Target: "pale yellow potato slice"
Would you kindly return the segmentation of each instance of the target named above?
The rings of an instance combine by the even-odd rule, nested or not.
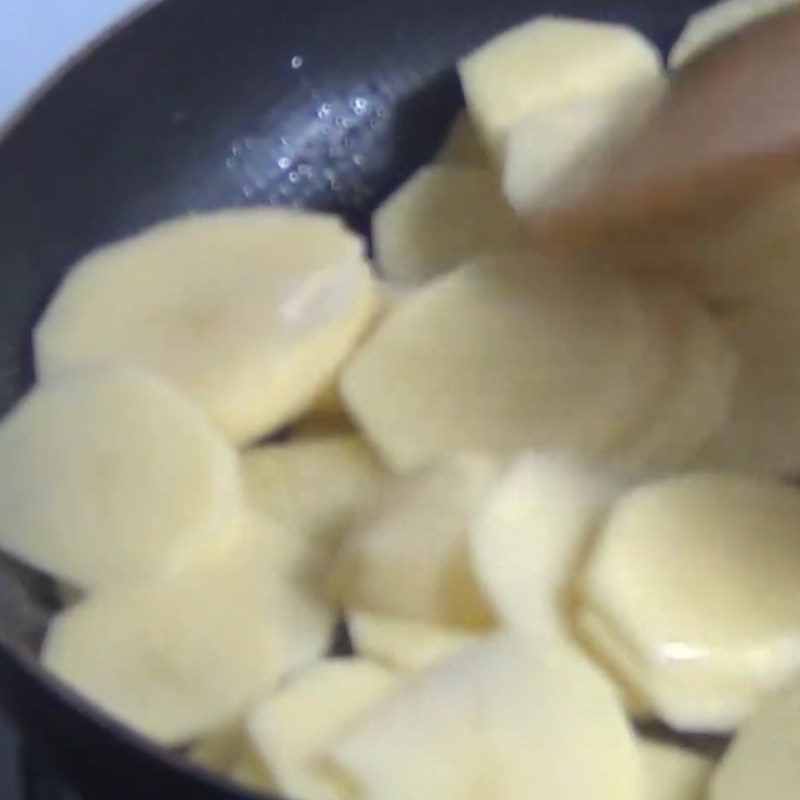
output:
[[[617,504],[595,547],[581,586],[587,605],[603,618],[641,665],[643,671],[624,675],[673,726],[688,730],[724,730],[736,725],[766,690],[779,686],[800,669],[800,596],[795,589],[800,581],[800,490],[783,484],[729,474],[697,473],[663,480],[631,491]]]
[[[306,545],[308,578],[315,581],[325,570],[343,535],[348,532],[358,517],[375,503],[388,476],[373,452],[357,434],[295,440],[258,448],[245,453],[242,462],[245,495],[251,507],[275,520],[297,534]]]
[[[329,646],[335,619],[330,609],[312,599],[286,577],[292,558],[284,532],[263,520],[253,520],[237,543],[219,560],[157,582],[101,591],[55,617],[43,645],[42,661],[53,673],[93,703],[147,737],[165,745],[177,745],[234,722],[256,700],[277,683],[282,676],[321,657]]]
[[[119,363],[141,366],[169,379],[204,409],[217,426],[235,443],[247,442],[280,427],[310,408],[321,390],[328,385],[377,312],[378,299],[360,238],[346,231],[336,217],[287,210],[251,209],[192,216],[163,224],[135,237],[95,252],[77,264],[66,278],[34,332],[37,375],[46,381],[76,369],[98,364]]]
[[[519,240],[520,228],[516,216],[503,197],[496,178],[488,169],[442,165],[434,165],[422,169],[390,197],[375,213],[373,220],[373,239],[377,266],[382,275],[390,282],[401,287],[419,285],[458,266],[469,259],[485,253],[493,253],[511,248]]]
[[[718,433],[704,461],[710,465],[768,474],[795,475],[800,467],[800,360],[797,355],[800,350],[800,317],[797,304],[790,302],[744,302],[722,314],[721,321],[739,358],[739,367],[729,415],[723,428]]]
[[[487,154],[469,115],[466,111],[462,111],[456,117],[441,149],[435,159],[435,163],[459,166],[485,168],[489,166],[489,160]]]
[[[635,132],[662,95],[666,83],[658,78],[650,83],[626,93],[573,98],[532,110],[511,128],[508,135],[502,173],[504,195],[520,216],[527,217],[552,209],[571,200],[591,185],[592,179],[600,173],[610,153]]]
[[[707,795],[707,790],[714,767],[713,761],[689,750],[652,741],[641,740],[639,746],[643,764],[644,786],[643,800],[704,800]]]
[[[469,521],[483,502],[500,469],[492,459],[476,455],[460,455],[440,464],[398,480],[388,487],[379,505],[368,514],[347,538],[337,555],[330,575],[329,586],[332,596],[351,611],[361,609],[449,625],[486,626],[492,619],[484,597],[475,580],[470,560],[467,532]]]
[[[643,377],[652,368],[651,323],[645,316],[642,300],[626,277],[596,265],[591,269],[548,261],[535,255],[522,253],[483,259],[464,266],[418,290],[387,316],[345,369],[340,389],[348,410],[387,463],[398,471],[408,471],[464,449],[513,454],[526,449],[562,449],[590,456],[605,456],[639,421],[652,400],[652,388]]]
[[[669,55],[669,66],[673,69],[680,68],[712,45],[736,32],[761,17],[787,8],[797,4],[797,0],[722,0],[691,16]]]
[[[531,453],[520,457],[492,490],[470,526],[470,546],[476,576],[500,621],[512,631],[534,641],[567,634],[567,612],[572,600],[572,589],[579,568],[585,560],[598,526],[621,487],[602,470],[558,453]]]
[[[739,356],[722,329],[689,293],[679,288],[656,283],[650,295],[660,301],[660,311],[666,323],[666,333],[672,349],[670,369],[650,384],[657,393],[649,419],[631,438],[627,445],[618,449],[613,463],[633,475],[652,475],[684,468],[694,463],[707,444],[720,436],[731,424],[739,373]]]
[[[352,783],[324,758],[328,747],[336,741],[372,707],[395,690],[399,682],[395,674],[384,667],[363,659],[349,658],[324,660],[292,678],[255,709],[248,717],[247,728],[251,744],[269,768],[280,791],[287,796],[311,800],[349,800],[356,797]]]
[[[468,108],[478,130],[490,151],[501,155],[509,130],[528,114],[564,102],[598,97],[608,102],[658,81],[662,73],[662,62],[658,49],[640,33],[627,26],[561,17],[543,16],[517,26],[497,36],[459,63],[459,71]]]
[[[794,800],[800,795],[800,762],[798,758],[798,743],[800,739],[800,688],[795,681],[790,687],[768,698],[754,715],[743,724],[713,778],[709,796],[710,800]]]
[[[466,798],[502,798],[506,800],[640,800],[640,762],[633,735],[612,687],[592,666],[567,647],[527,650],[516,640],[501,635],[469,648],[413,679],[372,710],[331,748],[331,757],[356,783],[363,796],[394,800],[462,800]]]
[[[345,612],[349,635],[355,651],[362,656],[401,672],[419,672],[455,654],[476,640],[475,632],[454,626],[435,624],[402,617],[357,610]]]
[[[138,371],[123,369],[86,373],[34,389],[0,424],[0,512],[3,518],[0,548],[35,567],[83,588],[114,585],[130,580],[168,573],[225,545],[234,536],[241,511],[240,482],[236,455],[192,404],[159,379]]]

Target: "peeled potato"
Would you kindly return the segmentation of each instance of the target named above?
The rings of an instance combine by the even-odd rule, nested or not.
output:
[[[743,303],[724,314],[721,320],[739,357],[739,369],[728,418],[712,445],[705,461],[713,465],[760,473],[794,475],[800,467],[800,361],[797,356],[800,346],[800,318],[796,304],[766,303]]]
[[[276,429],[306,411],[334,375],[375,314],[378,301],[361,241],[334,217],[276,209],[258,209],[200,215],[165,223],[136,237],[98,251],[77,264],[63,283],[34,332],[37,373],[45,381],[82,367],[111,363],[131,364],[149,369],[170,380],[203,408],[218,427],[235,442],[247,442]]]
[[[599,267],[588,269],[547,261],[529,253],[484,259],[464,266],[417,291],[389,315],[343,371],[341,393],[350,413],[387,462],[397,471],[408,471],[464,449],[513,454],[525,449],[562,449],[590,456],[605,456],[638,423],[653,398],[645,374],[662,355],[650,346],[650,330],[640,296],[623,276]]]
[[[257,448],[244,454],[242,466],[246,497],[251,507],[265,514],[301,536],[325,563],[359,515],[371,506],[387,478],[386,472],[370,449],[359,436],[353,434],[298,440]]]
[[[470,543],[473,562],[478,580],[498,617],[509,629],[530,639],[563,635],[566,631],[566,611],[572,600],[571,592],[578,568],[586,557],[598,525],[618,490],[615,482],[598,470],[561,454],[533,453],[521,457],[496,485],[470,527]]]
[[[401,672],[419,672],[453,655],[476,640],[474,633],[466,629],[424,622],[400,617],[361,611],[351,611],[346,614],[348,632],[355,651],[359,654]]]
[[[475,256],[504,250],[515,244],[519,235],[519,223],[501,193],[495,177],[486,169],[445,165],[435,165],[421,170],[405,184],[376,211],[373,221],[373,237],[376,262],[382,274],[391,282],[400,286],[417,285],[446,272]]]
[[[251,742],[270,770],[280,791],[287,796],[311,800],[349,800],[356,797],[351,782],[323,758],[327,748],[374,705],[392,692],[399,682],[392,672],[365,659],[326,659],[292,678],[251,713],[247,725]]]
[[[468,551],[467,528],[471,517],[483,501],[499,470],[494,460],[476,455],[462,455],[399,480],[388,487],[379,505],[368,514],[349,536],[338,553],[330,577],[329,585],[332,596],[348,608],[409,617],[432,623],[484,627],[492,619],[484,598],[475,580]]]
[[[523,217],[551,209],[570,200],[590,185],[592,176],[601,169],[610,152],[633,134],[662,94],[665,83],[657,78],[650,83],[624,93],[614,92],[610,98],[604,94],[569,99],[532,110],[508,131],[503,169],[503,191],[512,207]]]
[[[791,687],[768,698],[759,711],[743,724],[713,779],[709,796],[711,800],[794,800],[800,795],[800,762],[798,758],[798,743],[800,739],[800,693],[796,682]]]
[[[724,333],[717,324],[690,294],[678,288],[658,285],[654,294],[661,303],[661,312],[666,323],[666,333],[672,343],[673,355],[672,369],[650,383],[658,396],[648,420],[615,456],[615,463],[636,476],[684,468],[692,464],[705,447],[731,425],[731,415],[736,396],[739,359]]]
[[[459,63],[459,71],[469,111],[486,145],[495,153],[502,153],[509,130],[528,114],[560,103],[600,97],[611,104],[617,98],[659,80],[662,72],[662,61],[657,48],[637,31],[622,25],[561,17],[543,16],[517,26],[497,36]]]
[[[0,547],[31,565],[82,588],[116,585],[125,581],[168,573],[225,545],[235,534],[240,514],[241,496],[236,456],[195,407],[156,377],[132,370],[110,370],[84,374],[34,389],[0,424],[0,513],[3,519]]]
[[[331,610],[314,601],[285,577],[289,564],[284,533],[262,520],[248,528],[240,541],[218,561],[188,570],[167,580],[99,592],[54,618],[43,646],[42,661],[47,668],[102,709],[149,738],[166,745],[176,745],[229,724],[285,674],[322,656],[330,643],[334,620]]]
[[[436,163],[458,166],[484,168],[489,166],[489,160],[473,124],[467,112],[463,111],[458,114],[453,123],[443,145],[436,158]]]
[[[640,741],[640,751],[643,763],[644,787],[643,800],[704,800],[714,766],[711,760],[685,749],[649,741]]]
[[[331,758],[355,781],[362,796],[394,800],[461,800],[468,798],[563,800],[640,800],[640,765],[632,733],[610,685],[573,651],[562,647],[529,651],[510,638],[498,636],[467,649],[410,681],[372,710],[331,748]]]
[[[797,4],[797,0],[722,0],[692,15],[669,55],[669,66],[674,69],[679,68],[717,42],[729,36],[762,16],[773,13]]]
[[[754,707],[765,690],[782,684],[799,670],[800,610],[800,491],[790,486],[728,474],[697,473],[663,480],[634,490],[618,503],[594,550],[582,587],[587,605],[598,614],[629,655],[621,661],[612,651],[607,656],[621,668],[625,679],[646,697],[661,717],[680,730],[730,730]]]

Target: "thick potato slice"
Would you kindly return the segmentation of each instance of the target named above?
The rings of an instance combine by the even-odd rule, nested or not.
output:
[[[489,159],[472,121],[466,111],[462,111],[456,117],[441,149],[436,157],[435,162],[439,164],[467,167],[489,168]]]
[[[372,451],[357,434],[293,440],[285,444],[269,445],[244,453],[242,467],[246,497],[251,507],[277,521],[289,530],[297,533],[307,546],[307,577],[314,582],[325,571],[344,534],[348,532],[355,520],[375,503],[388,476]]]
[[[704,800],[714,766],[711,760],[685,749],[642,739],[640,743],[640,751],[643,763],[644,789],[643,800]]]
[[[330,609],[315,601],[285,577],[291,566],[291,548],[287,548],[285,533],[263,520],[254,520],[230,551],[213,563],[194,568],[159,582],[101,591],[54,618],[41,652],[44,665],[98,706],[147,737],[167,745],[179,744],[234,722],[252,702],[275,685],[282,676],[322,656],[330,642],[335,618]]]
[[[703,463],[757,473],[795,475],[800,467],[800,358],[800,319],[798,305],[790,303],[742,303],[721,314],[721,321],[739,358],[739,369],[730,411],[725,424],[709,448]]]
[[[560,647],[530,651],[512,639],[500,635],[467,649],[410,681],[372,710],[331,748],[331,758],[355,781],[364,796],[390,800],[462,800],[466,798],[561,800],[638,800],[640,796],[640,763],[631,731],[610,684],[572,650]]]
[[[518,242],[520,230],[518,220],[502,195],[495,176],[487,169],[441,165],[421,169],[377,210],[373,219],[373,238],[377,265],[383,276],[398,286],[412,286],[421,284],[460,265],[466,261],[482,254],[504,251]]]
[[[475,631],[448,625],[441,625],[400,617],[361,611],[350,611],[345,614],[350,638],[356,653],[400,672],[419,672],[453,655],[476,640]]]
[[[324,759],[327,749],[377,703],[392,692],[398,684],[398,678],[385,668],[363,659],[350,658],[324,660],[292,678],[251,713],[246,726],[252,744],[270,770],[280,791],[287,796],[311,800],[349,800],[356,797],[351,781]]]
[[[651,406],[650,418],[631,438],[627,446],[620,447],[614,461],[617,466],[634,475],[649,475],[684,468],[694,463],[707,444],[718,438],[729,425],[736,395],[739,359],[724,332],[691,295],[677,287],[656,283],[649,295],[661,304],[660,312],[654,308],[654,318],[659,312],[666,324],[665,332],[672,345],[671,370],[650,383],[659,397]]]
[[[629,682],[650,701],[660,716],[678,728],[688,730],[726,730],[734,726],[754,707],[763,691],[780,685],[797,672],[800,635],[800,491],[787,485],[729,474],[697,473],[663,480],[631,491],[615,508],[593,552],[582,587],[585,600],[622,645],[623,660],[608,652]]]
[[[111,363],[133,364],[168,378],[203,408],[219,428],[235,442],[246,442],[276,429],[308,410],[321,390],[328,385],[377,312],[378,299],[360,238],[346,231],[335,217],[286,210],[260,209],[200,215],[165,223],[129,240],[104,248],[78,263],[64,281],[34,332],[37,374],[46,381],[81,367]]]
[[[469,521],[484,500],[499,469],[493,460],[478,455],[462,455],[401,479],[388,487],[379,505],[368,514],[349,536],[338,553],[330,577],[330,594],[347,608],[402,616],[445,625],[486,626],[492,618],[472,571],[467,534]]]
[[[503,190],[510,204],[521,217],[528,217],[569,201],[591,185],[592,180],[602,169],[610,153],[635,132],[662,95],[666,83],[655,78],[651,83],[627,93],[573,98],[532,110],[509,130],[503,172]]]
[[[754,715],[744,723],[712,780],[709,800],[794,800],[800,796],[800,762],[798,758],[798,743],[800,739],[800,688],[796,682],[791,687],[768,698]]]
[[[533,640],[566,634],[566,613],[572,602],[573,583],[601,521],[620,489],[615,481],[597,469],[560,454],[532,453],[521,457],[507,472],[492,491],[470,527],[470,547],[477,578],[499,619],[511,630]]]
[[[512,454],[527,449],[563,449],[590,456],[605,456],[638,423],[652,399],[652,389],[642,377],[658,354],[651,349],[650,329],[639,294],[623,276],[598,266],[593,269],[551,262],[530,254],[511,254],[470,263],[415,292],[383,321],[345,369],[342,379],[342,394],[348,410],[387,462],[398,471],[407,471],[463,449]]]
[[[723,0],[691,16],[680,36],[669,54],[669,66],[673,69],[679,68],[717,42],[729,36],[762,16],[776,12],[797,4],[797,0]]]
[[[241,512],[241,495],[236,456],[198,409],[159,379],[138,371],[123,369],[87,373],[34,389],[0,424],[0,513],[3,519],[0,547],[29,564],[84,589],[168,573],[225,545],[235,534]]]
[[[656,47],[638,32],[626,26],[559,17],[543,16],[513,28],[496,37],[459,63],[459,70],[469,111],[480,134],[490,151],[502,153],[508,131],[528,114],[561,103],[588,98],[602,98],[606,103],[658,81],[662,73],[662,60]]]

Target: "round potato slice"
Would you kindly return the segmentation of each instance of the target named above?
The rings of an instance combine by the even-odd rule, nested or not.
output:
[[[460,265],[465,261],[485,253],[493,253],[511,248],[518,240],[520,231],[518,220],[501,193],[495,176],[486,169],[441,165],[436,165],[420,170],[377,210],[373,219],[373,237],[376,261],[381,272],[389,281],[401,287],[419,285]]]
[[[227,436],[239,444],[276,429],[306,411],[333,377],[377,311],[378,299],[359,237],[346,231],[335,217],[277,209],[253,209],[199,215],[162,224],[136,237],[97,251],[78,263],[64,281],[34,332],[37,374],[44,381],[88,365],[120,363],[143,367],[166,377],[200,405]]]
[[[375,707],[331,748],[331,758],[355,781],[363,796],[394,800],[459,800],[482,797],[488,798],[554,800],[638,800],[640,796],[640,763],[632,733],[610,684],[572,650],[560,647],[531,652],[512,639],[499,635],[471,647],[410,681]]]
[[[762,16],[773,13],[797,4],[797,0],[723,0],[691,16],[680,36],[669,54],[669,66],[673,69],[678,69],[717,42],[729,36]]]
[[[87,373],[34,389],[0,424],[0,469],[5,477],[0,484],[0,547],[29,564],[83,589],[168,573],[227,544],[236,533],[242,507],[237,457],[197,409],[161,380],[139,371],[123,369]]]
[[[798,642],[800,638],[800,491],[790,486],[728,474],[697,473],[668,479],[633,490],[616,506],[594,550],[582,587],[586,599],[644,668],[624,678],[654,703],[660,715],[677,727],[700,730],[720,730],[720,706],[730,709],[727,725],[738,723],[732,712],[747,713],[765,690],[782,684],[800,669]],[[679,713],[672,707],[687,691]],[[663,700],[665,690],[673,694],[671,699]]]
[[[444,165],[485,168],[489,167],[489,159],[467,111],[462,111],[456,117],[441,149],[435,159],[436,163]]]
[[[402,473],[462,450],[479,450],[501,454],[530,449],[562,449],[590,456],[606,455],[640,418],[652,398],[651,388],[642,378],[653,355],[641,298],[621,275],[599,268],[589,270],[545,260],[534,255],[514,254],[471,262],[419,290],[389,314],[344,370],[341,393],[354,419],[390,465]]]
[[[471,554],[477,578],[499,619],[511,630],[533,640],[566,634],[566,612],[572,601],[571,593],[578,569],[586,557],[598,525],[620,489],[612,479],[597,469],[560,454],[536,453],[522,456],[496,485],[470,527]]]
[[[322,656],[330,643],[334,622],[333,613],[293,585],[286,575],[290,566],[283,532],[260,519],[249,526],[240,542],[216,562],[193,568],[167,580],[101,591],[57,616],[50,627],[41,654],[45,666],[99,707],[142,734],[162,744],[177,745],[232,723],[263,693],[274,687],[282,676]]]
[[[714,766],[711,760],[685,749],[650,741],[642,740],[639,747],[642,759],[645,791],[643,796],[644,800],[704,800]]]
[[[491,40],[459,63],[459,71],[468,108],[478,130],[491,152],[502,153],[508,131],[527,114],[561,103],[582,98],[601,98],[606,102],[659,80],[663,69],[660,55],[656,47],[638,32],[626,26],[562,17],[543,16],[510,29]]]
[[[500,469],[493,460],[480,456],[462,455],[401,479],[388,486],[380,503],[356,527],[339,550],[330,575],[329,585],[332,596],[346,607],[402,616],[440,624],[484,627],[492,621],[492,616],[475,579],[470,561],[467,530],[470,519],[483,502]]]
[[[798,758],[798,743],[800,739],[800,688],[795,684],[769,698],[755,714],[743,724],[714,777],[711,785],[710,800],[795,800],[800,794],[800,762]]]
[[[346,615],[347,627],[353,647],[358,654],[401,672],[419,672],[453,655],[476,640],[474,632],[467,629],[429,623],[400,617],[361,611],[348,611]]]
[[[277,786],[286,796],[314,800],[355,800],[356,795],[348,778],[333,767],[324,757],[328,747],[373,706],[393,691],[398,684],[398,678],[385,668],[363,659],[326,659],[292,678],[249,715],[247,725],[250,741],[264,763],[268,764]]]

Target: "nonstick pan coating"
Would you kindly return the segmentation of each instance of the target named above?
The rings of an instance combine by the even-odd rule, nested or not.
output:
[[[77,60],[11,128],[0,145],[0,412],[5,412],[31,382],[30,327],[67,266],[94,247],[186,211],[256,204],[291,204],[340,212],[356,227],[367,232],[369,210],[435,151],[462,99],[453,66],[456,59],[498,31],[539,13],[564,13],[630,23],[667,48],[689,14],[704,4],[703,0],[439,0],[167,0],[148,9]],[[74,784],[92,800],[221,800],[248,796],[181,765],[180,759],[148,746],[48,679],[36,665],[35,654],[55,602],[49,582],[11,563],[0,560],[0,695],[27,736],[48,752]]]

